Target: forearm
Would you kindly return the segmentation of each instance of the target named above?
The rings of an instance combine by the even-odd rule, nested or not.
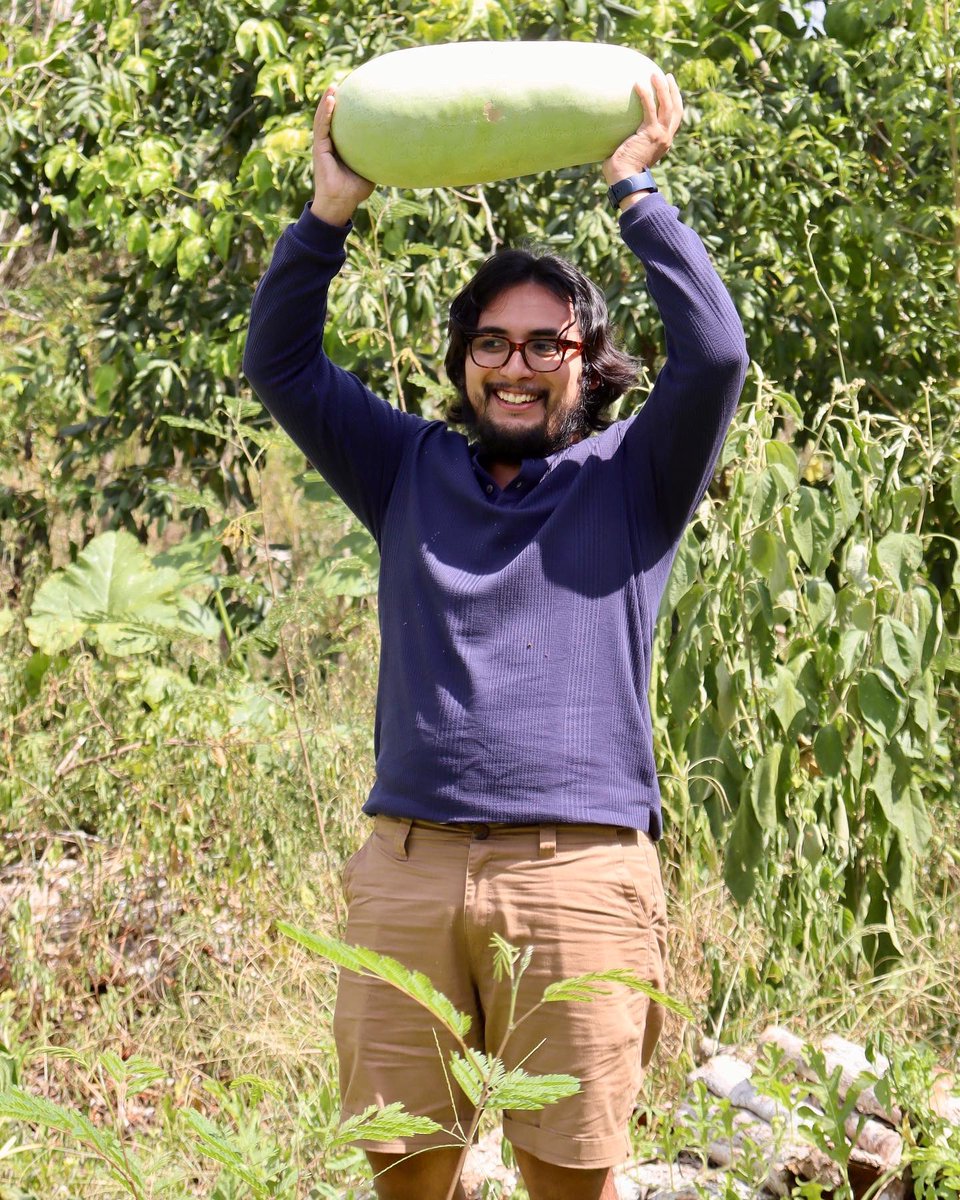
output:
[[[638,449],[648,463],[664,522],[673,532],[686,521],[707,484],[741,392],[748,359],[742,326],[734,304],[712,264],[698,235],[678,220],[675,211],[659,197],[649,197],[620,218],[625,241],[645,265],[648,285],[664,324],[667,360],[641,413],[637,435]]]
[[[645,266],[648,286],[664,325],[669,370],[713,371],[718,368],[741,369],[747,360],[742,325],[732,300],[713,266],[698,234],[677,219],[676,212],[658,195],[651,195],[635,204],[620,217],[624,240]]]
[[[355,375],[333,364],[322,350],[327,288],[344,260],[343,243],[347,230],[331,228],[307,213],[281,236],[271,263],[255,295],[243,369],[263,403],[306,456],[377,538],[393,481],[408,440],[422,421],[399,411],[369,391]]]
[[[333,228],[306,213],[280,237],[267,271],[258,286],[252,303],[250,324],[242,369],[260,397],[271,410],[274,396],[283,393],[297,377],[307,373],[323,354],[322,344],[329,284],[345,260],[344,240],[347,230]]]

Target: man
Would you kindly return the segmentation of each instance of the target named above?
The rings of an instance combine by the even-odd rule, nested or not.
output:
[[[244,370],[268,408],[371,532],[381,549],[381,659],[375,739],[377,777],[364,811],[375,816],[374,832],[344,871],[349,941],[380,950],[423,972],[472,1020],[473,1045],[534,1073],[567,1072],[581,1080],[580,1093],[537,1112],[505,1112],[504,1124],[532,1200],[614,1200],[611,1167],[627,1155],[627,1122],[663,1017],[655,1004],[622,987],[591,1003],[545,1004],[502,1046],[510,1015],[508,985],[493,978],[490,935],[534,949],[514,1017],[533,1009],[549,981],[624,966],[662,988],[665,952],[665,911],[656,847],[661,821],[648,698],[653,622],[680,536],[709,481],[744,378],[746,360],[741,323],[698,238],[657,193],[649,169],[667,152],[683,110],[674,78],[659,76],[639,87],[645,121],[602,166],[627,244],[642,262],[666,329],[667,360],[641,412],[609,427],[603,411],[636,379],[633,363],[613,346],[603,296],[578,270],[554,258],[510,250],[489,260],[452,304],[447,372],[458,393],[456,413],[471,435],[396,410],[326,359],[322,346],[326,289],[342,263],[352,213],[374,188],[339,162],[329,133],[336,91],[325,93],[314,120],[314,202],[282,237],[255,298]],[[396,1100],[450,1128],[469,1117],[469,1104],[443,1074],[448,1041],[438,1039],[424,1010],[384,984],[343,972],[335,1019],[344,1115]],[[365,1145],[381,1200],[443,1200],[459,1154],[439,1135]]]

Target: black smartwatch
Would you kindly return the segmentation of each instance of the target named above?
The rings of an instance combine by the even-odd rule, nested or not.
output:
[[[655,192],[659,190],[650,169],[646,168],[641,174],[633,174],[624,179],[617,182],[610,187],[607,194],[610,202],[617,210],[621,201],[626,197],[641,191],[648,191]]]

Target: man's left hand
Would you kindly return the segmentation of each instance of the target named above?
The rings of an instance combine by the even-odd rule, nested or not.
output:
[[[683,107],[681,95],[674,76],[655,72],[649,82],[636,82],[635,87],[643,105],[644,119],[636,133],[628,137],[603,164],[604,177],[609,185],[655,165],[668,151],[682,119]]]

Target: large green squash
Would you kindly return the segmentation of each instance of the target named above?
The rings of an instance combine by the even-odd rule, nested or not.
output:
[[[332,129],[334,144],[345,163],[360,175],[379,184],[406,187],[456,186],[497,180],[598,161],[608,156],[643,120],[642,106],[634,89],[635,81],[648,80],[656,68],[650,59],[629,48],[604,44],[565,42],[468,42],[399,50],[373,59],[352,72],[339,87]]]

